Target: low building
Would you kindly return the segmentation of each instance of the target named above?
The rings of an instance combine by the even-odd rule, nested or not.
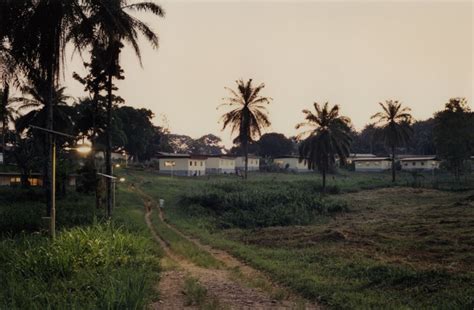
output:
[[[408,157],[402,158],[398,161],[400,161],[401,169],[406,171],[421,170],[425,170],[430,171],[439,168],[440,162],[441,161],[437,160],[436,156],[418,156],[416,157]]]
[[[391,159],[388,157],[373,157],[369,158],[357,158],[352,160],[352,163],[354,163],[354,167],[355,171],[362,172],[379,172],[391,169]]]
[[[236,161],[234,157],[227,155],[209,155],[206,160],[206,174],[234,174],[236,170]]]
[[[17,172],[0,172],[0,186],[19,186],[21,183],[21,173]],[[30,186],[36,187],[37,186],[42,186],[43,184],[42,178],[42,174],[38,173],[31,173],[28,179]]]
[[[163,153],[158,153],[157,157],[159,161],[159,168],[158,172],[162,174],[178,176],[202,176],[206,174],[206,161],[207,157],[200,155],[183,154]]]
[[[248,157],[248,171],[257,171],[259,170],[260,162],[260,158],[256,156],[250,155]],[[235,166],[236,170],[244,171],[245,167],[245,156],[239,156],[235,158]]]
[[[361,159],[372,158],[376,158],[376,155],[367,153],[351,153],[346,159],[346,164],[352,164],[354,160]]]
[[[297,172],[309,172],[307,159],[304,159],[300,160],[299,156],[283,156],[281,157],[277,157],[273,159],[273,163],[279,167],[280,168],[288,171]]]

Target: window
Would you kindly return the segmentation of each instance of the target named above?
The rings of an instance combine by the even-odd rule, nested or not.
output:
[[[172,167],[176,165],[175,161],[165,161],[165,162],[164,166],[167,167]]]
[[[201,166],[203,166],[203,162],[201,160],[200,165]]]
[[[412,165],[415,166],[416,164],[416,162],[413,162]]]
[[[194,165],[193,164],[193,161],[190,161],[190,166]]]

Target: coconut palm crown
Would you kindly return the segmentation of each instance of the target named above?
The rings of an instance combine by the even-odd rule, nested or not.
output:
[[[230,92],[231,96],[223,99],[224,103],[220,106],[226,106],[232,109],[220,118],[223,124],[222,131],[229,127],[232,134],[237,133],[237,137],[234,139],[234,143],[240,144],[244,148],[245,162],[245,172],[244,177],[247,178],[248,168],[248,144],[261,136],[263,129],[269,127],[271,124],[268,118],[268,112],[266,107],[272,100],[273,98],[261,96],[260,93],[265,86],[264,82],[254,87],[252,84],[252,78],[245,82],[241,79],[236,81],[237,87],[236,91],[230,88],[224,88]]]
[[[396,174],[395,155],[396,148],[407,144],[413,132],[411,125],[413,118],[410,113],[411,109],[407,107],[402,107],[402,103],[397,100],[388,100],[383,103],[379,103],[383,111],[374,114],[371,118],[376,120],[376,124],[381,130],[381,138],[391,151],[392,165],[392,182],[395,182]]]
[[[297,125],[296,130],[304,127],[308,128],[296,137],[300,142],[299,151],[300,160],[306,159],[308,163],[308,169],[316,170],[316,167],[322,174],[323,180],[323,191],[325,190],[326,184],[326,174],[330,168],[335,164],[336,156],[344,163],[350,152],[350,147],[352,140],[350,136],[350,119],[344,116],[339,115],[339,106],[337,105],[330,107],[328,101],[323,105],[314,102],[315,113],[307,109],[303,110],[305,117],[305,121]]]

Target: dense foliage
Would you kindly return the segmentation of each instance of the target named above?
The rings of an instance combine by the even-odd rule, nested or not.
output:
[[[200,190],[183,195],[183,204],[190,214],[214,217],[218,226],[223,227],[232,227],[249,228],[275,226],[304,225],[312,223],[318,217],[347,210],[346,204],[327,198],[322,198],[313,182],[296,183],[266,182],[259,182],[259,184],[254,183],[238,185],[234,183],[217,183]]]

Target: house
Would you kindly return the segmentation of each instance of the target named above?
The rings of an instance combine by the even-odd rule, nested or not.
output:
[[[430,171],[439,168],[440,162],[436,157],[437,156],[417,156],[415,157],[405,157],[400,159],[401,169],[404,170],[408,171],[419,170],[428,170]]]
[[[157,157],[159,162],[159,173],[174,176],[172,175],[181,176],[201,176],[205,175],[206,171],[206,161],[207,157],[200,155],[182,154],[166,153],[160,152]]]
[[[21,173],[17,172],[0,172],[0,186],[19,186],[21,183]],[[32,173],[28,179],[30,186],[41,186],[43,185],[42,178],[42,174],[38,173]]]
[[[388,157],[372,157],[368,158],[358,158],[352,159],[352,163],[354,163],[354,167],[355,171],[362,172],[379,172],[391,169],[391,159]]]
[[[367,153],[351,153],[346,159],[346,163],[348,164],[352,164],[353,161],[359,159],[372,158],[376,158],[376,155]]]
[[[17,172],[0,172],[0,186],[21,186],[21,173]],[[43,186],[43,175],[40,173],[31,173],[28,179],[30,186],[35,187],[39,187]],[[68,176],[67,185],[74,187],[76,186],[77,174],[72,174]]]
[[[289,155],[291,156],[285,156],[277,157],[273,159],[273,163],[282,169],[295,172],[309,172],[308,165],[308,163],[306,159],[300,160],[299,156],[295,156]]]
[[[209,155],[206,160],[206,173],[211,174],[234,174],[236,170],[236,161],[234,157],[227,155]]]
[[[259,171],[260,161],[259,157],[251,155],[249,155],[248,158],[248,171]],[[235,158],[235,166],[236,170],[240,170],[241,171],[245,169],[245,156],[239,156]]]

